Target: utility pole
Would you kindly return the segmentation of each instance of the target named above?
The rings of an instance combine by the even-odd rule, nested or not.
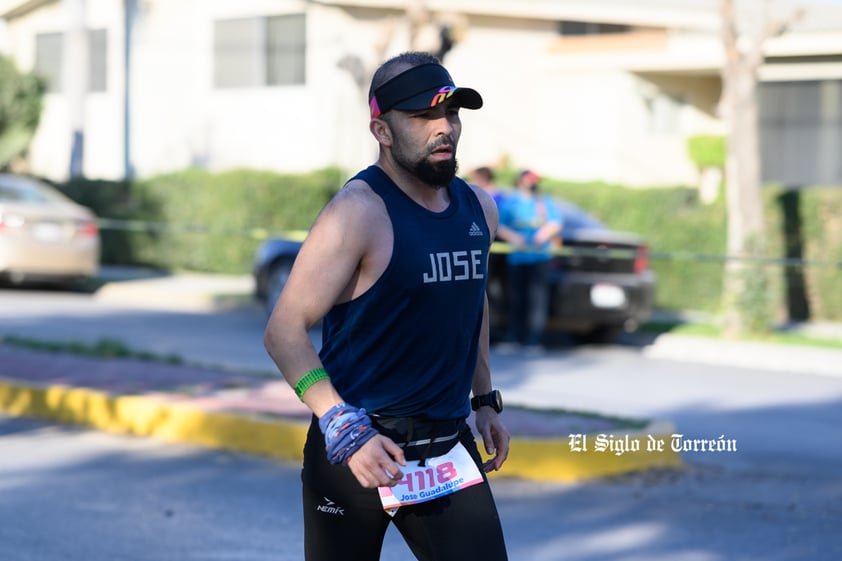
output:
[[[62,79],[71,134],[71,147],[68,177],[79,177],[84,175],[84,147],[85,105],[89,75],[89,44],[85,16],[85,0],[63,0],[67,27],[63,38]]]
[[[132,99],[131,95],[132,85],[132,69],[133,33],[138,7],[138,0],[123,0],[124,8],[124,39],[123,92],[123,175],[125,180],[131,180],[134,176],[134,169],[131,156],[132,124],[131,114],[132,110]]]

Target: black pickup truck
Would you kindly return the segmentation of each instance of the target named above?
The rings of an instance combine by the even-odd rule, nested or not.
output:
[[[578,342],[601,343],[611,342],[624,331],[633,331],[650,317],[654,298],[655,276],[649,265],[647,243],[641,236],[612,230],[577,206],[565,201],[556,201],[564,218],[561,246],[552,261],[549,279],[551,293],[547,331],[572,335]],[[272,237],[262,243],[256,254],[253,271],[257,298],[271,311],[285,283],[304,236]],[[487,289],[489,299],[492,341],[496,338],[506,327],[509,292],[506,281],[506,245],[495,241],[491,251]]]

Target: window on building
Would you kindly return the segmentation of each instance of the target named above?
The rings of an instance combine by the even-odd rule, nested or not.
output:
[[[41,33],[36,35],[35,64],[34,72],[46,80],[47,91],[51,93],[58,93],[62,91],[63,53],[64,33],[59,32],[55,33]],[[89,51],[88,70],[88,92],[101,92],[107,90],[107,30],[103,29],[88,30],[88,47]]]
[[[592,22],[565,20],[559,23],[559,33],[563,36],[574,36],[593,35],[628,33],[633,29],[627,25]]]
[[[92,92],[103,92],[107,90],[107,31],[103,29],[89,30],[89,78],[88,89]]]
[[[295,15],[294,16],[272,17],[267,20],[268,33],[267,52],[268,50],[267,71],[269,85],[290,84],[303,84],[305,80],[305,50],[306,40],[304,15]]]
[[[792,186],[813,185],[842,185],[842,162],[839,157],[842,147],[842,80],[821,80],[817,81],[767,82],[758,85],[758,119],[760,139],[762,177],[766,181]]]
[[[62,47],[63,37],[62,33],[42,33],[36,35],[35,73],[41,77],[46,81],[47,92],[54,93],[61,91],[62,77]]]
[[[303,84],[305,80],[306,42],[304,14],[248,18],[216,21],[214,25],[214,85],[218,88],[254,87]]]
[[[681,132],[681,116],[682,110],[686,104],[686,100],[683,97],[671,95],[662,92],[647,100],[647,104],[649,112],[649,118],[650,130],[653,134],[660,135],[667,135],[676,134]]]

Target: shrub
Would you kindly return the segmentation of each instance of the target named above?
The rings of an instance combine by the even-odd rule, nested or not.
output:
[[[632,189],[599,183],[579,184],[544,181],[543,186],[548,193],[578,205],[607,225],[611,229],[639,234],[647,240],[651,253],[650,265],[657,276],[656,301],[658,308],[681,310],[690,309],[711,312],[718,311],[724,264],[710,257],[723,255],[725,251],[726,235],[725,209],[723,204],[703,205],[699,202],[696,189],[679,187],[673,188]]]
[[[144,261],[144,248],[155,242],[155,234],[144,229],[134,229],[127,227],[126,221],[132,221],[147,217],[157,219],[162,213],[162,203],[137,192],[131,183],[127,182],[73,178],[69,182],[55,186],[76,202],[93,210],[100,219],[101,239],[101,261],[107,264],[118,265],[141,265],[158,266],[153,262]]]
[[[264,237],[308,228],[324,205],[347,177],[339,169],[331,168],[299,175],[250,170],[236,170],[220,173],[192,169],[153,177],[132,183],[75,180],[60,187],[65,193],[94,210],[103,221],[103,262],[107,264],[136,264],[176,269],[242,274],[250,272],[255,250]],[[651,265],[656,274],[656,306],[663,309],[720,312],[726,244],[726,210],[723,200],[707,205],[700,203],[695,187],[631,189],[601,183],[577,184],[545,178],[541,188],[553,196],[575,203],[613,229],[641,234],[651,248]],[[808,267],[805,273],[813,319],[842,320],[842,292],[838,288],[842,248],[842,189],[818,189],[803,191],[802,212],[804,222],[805,258],[824,265]],[[772,257],[785,256],[782,220],[777,188],[764,189],[767,229],[766,254]],[[769,270],[770,283],[764,287],[778,304],[776,313],[783,314],[784,267],[778,263],[764,263]],[[140,221],[149,227],[137,229],[136,223],[123,220]]]
[[[689,157],[695,163],[698,168],[712,167],[725,168],[726,152],[726,140],[724,136],[702,135],[689,137],[687,143]]]
[[[39,122],[42,108],[42,99],[45,88],[45,83],[34,75],[21,74],[10,60],[0,55],[0,170],[7,168],[10,163],[27,149]]]
[[[308,228],[321,208],[340,187],[342,178],[339,170],[330,168],[303,175],[287,175],[251,170],[237,170],[220,173],[191,169],[144,179],[131,184],[81,179],[74,180],[59,187],[72,198],[93,209],[101,219],[103,236],[103,264],[138,264],[163,268],[239,274],[250,271],[256,247],[265,236],[291,230]]]

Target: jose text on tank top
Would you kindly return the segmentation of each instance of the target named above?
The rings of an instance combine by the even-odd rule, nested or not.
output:
[[[351,301],[334,306],[324,318],[321,359],[335,387],[347,402],[375,414],[390,416],[413,416],[431,419],[453,419],[467,416],[470,411],[468,397],[476,364],[486,281],[489,231],[481,205],[469,185],[457,177],[449,184],[450,204],[444,212],[433,212],[412,201],[379,167],[371,166],[354,176],[364,181],[383,199],[392,224],[394,241],[391,259],[382,275],[369,290]]]

